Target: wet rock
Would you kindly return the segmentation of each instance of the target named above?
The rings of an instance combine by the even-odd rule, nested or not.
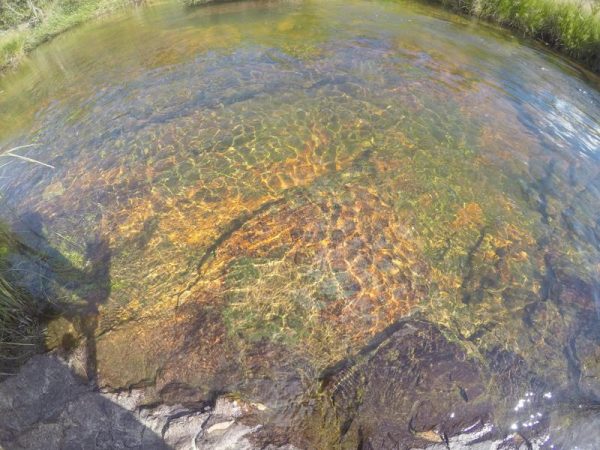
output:
[[[213,407],[205,406],[198,404],[187,407],[179,404],[173,405],[162,404],[154,407],[144,407],[144,390],[140,389],[126,393],[112,394],[105,395],[124,408],[133,411],[136,418],[150,430],[163,438],[168,447],[177,450],[200,449],[213,450],[253,450],[259,448],[254,443],[252,435],[263,427],[256,420],[255,413],[262,411],[261,404],[246,403],[240,400],[227,397],[218,397]],[[247,424],[250,415],[254,419],[252,424]],[[273,450],[281,448],[278,446],[272,446]]]
[[[375,449],[478,450],[520,450],[545,448],[550,427],[548,411],[552,408],[551,393],[542,394],[545,384],[531,372],[524,360],[517,354],[499,348],[487,353],[488,365],[484,366],[468,358],[460,345],[447,339],[443,330],[430,323],[415,319],[406,319],[390,329],[355,358],[341,363],[327,371],[324,378],[324,391],[331,405],[325,414],[329,428],[337,427],[330,442],[339,443],[341,448]]]
[[[600,424],[600,410],[597,406],[590,408],[584,408],[579,411],[561,411],[553,416],[551,431],[546,443],[546,448],[575,448],[583,450],[595,450],[598,448]]]
[[[168,448],[161,438],[143,425],[132,412],[116,404],[84,383],[71,372],[66,364],[54,356],[38,356],[31,359],[18,374],[8,379],[0,385],[0,445],[13,449],[82,449],[91,448],[114,449],[140,449],[144,448],[159,449]]]
[[[472,426],[464,430],[460,434],[451,437],[444,441],[438,444],[428,445],[424,448],[428,450],[447,450],[448,448],[457,450],[460,449],[470,449],[474,450],[479,449],[498,449],[502,444],[502,439],[490,439],[494,434],[494,428],[492,424],[488,424],[477,423]]]
[[[194,443],[199,431],[206,422],[209,414],[205,413],[193,413],[186,416],[179,417],[169,420],[164,435],[165,442],[174,449],[185,449],[194,448]]]
[[[524,358],[517,353],[497,347],[486,353],[486,357],[494,388],[498,393],[499,397],[506,400],[518,398],[524,392],[546,392],[554,389],[535,373],[531,369]]]
[[[260,448],[253,443],[252,435],[263,427],[258,416],[265,410],[264,406],[225,397],[219,397],[213,407],[200,403],[192,403],[186,406],[179,404],[145,405],[152,397],[152,393],[142,389],[119,392],[99,392],[75,376],[67,364],[57,357],[45,355],[32,358],[18,373],[0,384],[0,448],[21,449],[86,449],[90,448],[109,449],[163,449],[188,450],[201,448],[207,450],[252,450]],[[267,445],[272,450],[292,450],[291,446]],[[252,417],[251,424],[246,424],[248,416]]]
[[[251,450],[255,448],[248,439],[248,435],[257,430],[230,420],[225,422],[221,422],[212,426],[203,432],[196,441],[197,448],[209,448],[223,450]]]
[[[595,336],[581,335],[577,337],[574,345],[577,359],[579,363],[578,372],[579,370],[578,386],[583,395],[594,401],[600,401],[600,336]]]
[[[434,445],[444,445],[455,437],[464,434],[464,430],[485,428],[491,417],[491,409],[484,396],[484,381],[480,368],[468,358],[459,346],[448,341],[439,329],[424,321],[410,320],[397,324],[390,335],[352,361],[347,361],[330,370],[324,381],[325,391],[331,398],[339,421],[341,441],[349,447],[356,445],[360,448],[421,448]]]

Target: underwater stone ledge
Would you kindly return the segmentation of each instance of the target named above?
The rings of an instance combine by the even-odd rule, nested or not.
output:
[[[600,425],[600,407],[589,401],[578,408],[566,407],[567,403],[558,399],[560,386],[536,385],[535,376],[518,356],[504,349],[488,353],[489,365],[470,358],[459,343],[451,341],[439,326],[415,316],[397,322],[376,337],[356,355],[341,362],[322,372],[318,406],[304,410],[304,414],[292,414],[294,423],[283,426],[272,423],[272,418],[281,415],[276,405],[288,410],[296,407],[297,396],[287,391],[288,398],[271,399],[268,392],[255,389],[251,395],[216,394],[211,399],[199,397],[196,390],[176,385],[157,397],[156,386],[115,390],[99,389],[86,381],[76,349],[66,360],[54,353],[32,357],[19,372],[0,383],[0,448],[15,449],[127,448],[174,449],[253,449],[285,450],[321,448],[383,449],[387,448],[436,449],[500,449],[543,448],[546,440],[569,446],[580,444],[583,449],[594,436],[591,431]],[[582,326],[572,342],[572,357],[577,363],[579,389],[591,399],[597,398],[600,384],[597,375],[599,333]],[[498,394],[490,395],[491,384],[509,406],[510,418],[521,425],[537,410],[544,416],[535,425],[512,430],[507,426],[506,406],[498,403]],[[556,393],[550,402],[542,393],[547,389]],[[512,408],[516,403],[531,402],[524,408]]]
[[[117,392],[96,389],[74,373],[68,362],[53,354],[36,356],[21,368],[20,372],[0,384],[0,446],[12,449],[130,448],[147,449],[192,449],[291,450],[309,448],[358,448],[363,449],[404,448],[438,450],[445,449],[509,449],[542,448],[549,431],[548,420],[526,433],[507,432],[495,424],[495,410],[485,394],[488,373],[475,361],[468,359],[459,345],[448,341],[436,326],[421,320],[409,319],[400,322],[386,335],[355,357],[331,368],[323,377],[322,394],[331,400],[337,420],[321,424],[316,433],[330,432],[336,437],[325,446],[319,447],[309,436],[293,435],[305,427],[293,425],[283,431],[269,422],[272,412],[265,405],[225,395],[210,403],[195,400],[147,404],[155,399],[152,388],[133,389]],[[569,423],[559,430],[554,442],[580,442],[591,434],[585,431],[600,425],[598,412],[582,412],[576,421],[569,420],[572,414],[553,411],[557,423]],[[505,364],[498,366],[499,370],[508,370]]]

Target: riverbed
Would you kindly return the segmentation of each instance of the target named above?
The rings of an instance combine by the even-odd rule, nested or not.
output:
[[[581,406],[594,410],[600,401],[600,101],[599,81],[534,43],[435,8],[409,2],[317,1],[233,2],[188,10],[176,2],[158,3],[76,28],[35,51],[22,67],[0,79],[0,150],[26,146],[13,152],[29,160],[3,156],[0,176],[3,220],[54,254],[86,282],[62,281],[51,266],[43,277],[25,276],[23,286],[66,312],[49,323],[45,344],[56,351],[68,342],[94,338],[94,369],[99,386],[112,390],[145,387],[154,402],[209,402],[224,392],[266,406],[269,426],[302,448],[354,447],[360,441],[382,448],[391,443],[379,430],[402,435],[398,442],[434,442],[444,426],[457,430],[469,420],[493,423],[500,434],[519,433],[544,445],[570,445],[555,435]],[[443,405],[435,424],[408,410],[407,390],[416,391],[423,379],[423,391],[410,401]],[[398,431],[417,416],[422,428],[404,435]],[[463,407],[462,423],[452,422]]]

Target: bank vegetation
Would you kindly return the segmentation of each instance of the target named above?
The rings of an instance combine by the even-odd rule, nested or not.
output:
[[[539,40],[554,49],[566,55],[597,73],[600,73],[600,0],[430,0],[442,4],[458,12],[496,23],[514,30],[523,35]]]
[[[92,19],[132,4],[138,4],[141,0],[0,0],[0,70],[16,66],[24,57],[28,53],[46,41],[67,30]]]
[[[428,0],[434,3],[440,3],[458,12],[496,23],[510,28],[524,36],[535,38],[600,74],[600,0]],[[66,30],[91,19],[130,5],[140,4],[146,0],[0,0],[0,70],[16,66],[28,52]],[[179,0],[189,7],[207,3],[215,0]]]

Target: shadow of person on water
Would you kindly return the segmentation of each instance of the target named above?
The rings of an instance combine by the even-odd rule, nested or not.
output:
[[[57,317],[65,318],[82,338],[85,346],[85,375],[90,383],[95,384],[97,372],[96,351],[96,334],[98,326],[99,307],[109,299],[111,290],[110,270],[111,262],[111,252],[107,238],[98,234],[88,240],[83,251],[84,267],[77,267],[69,258],[50,243],[44,230],[44,219],[38,212],[28,212],[21,215],[13,227],[18,249],[11,257],[15,283],[33,299],[42,315],[48,318]],[[71,350],[78,344],[76,336],[67,332],[62,337],[60,347],[65,350]]]
[[[159,427],[146,420],[143,412],[136,403],[136,397],[100,391],[97,384],[96,339],[100,306],[108,301],[111,291],[111,252],[108,239],[100,234],[94,234],[82,247],[55,233],[73,247],[79,247],[79,251],[71,254],[69,249],[62,251],[51,243],[41,215],[32,211],[21,215],[12,225],[9,261],[11,281],[32,303],[32,310],[46,318],[63,318],[68,325],[58,336],[63,336],[59,346],[66,350],[85,353],[85,377],[64,360],[59,351],[33,356],[15,372],[0,382],[0,448],[40,450],[87,449],[105,449],[166,450],[170,448],[166,443]]]

